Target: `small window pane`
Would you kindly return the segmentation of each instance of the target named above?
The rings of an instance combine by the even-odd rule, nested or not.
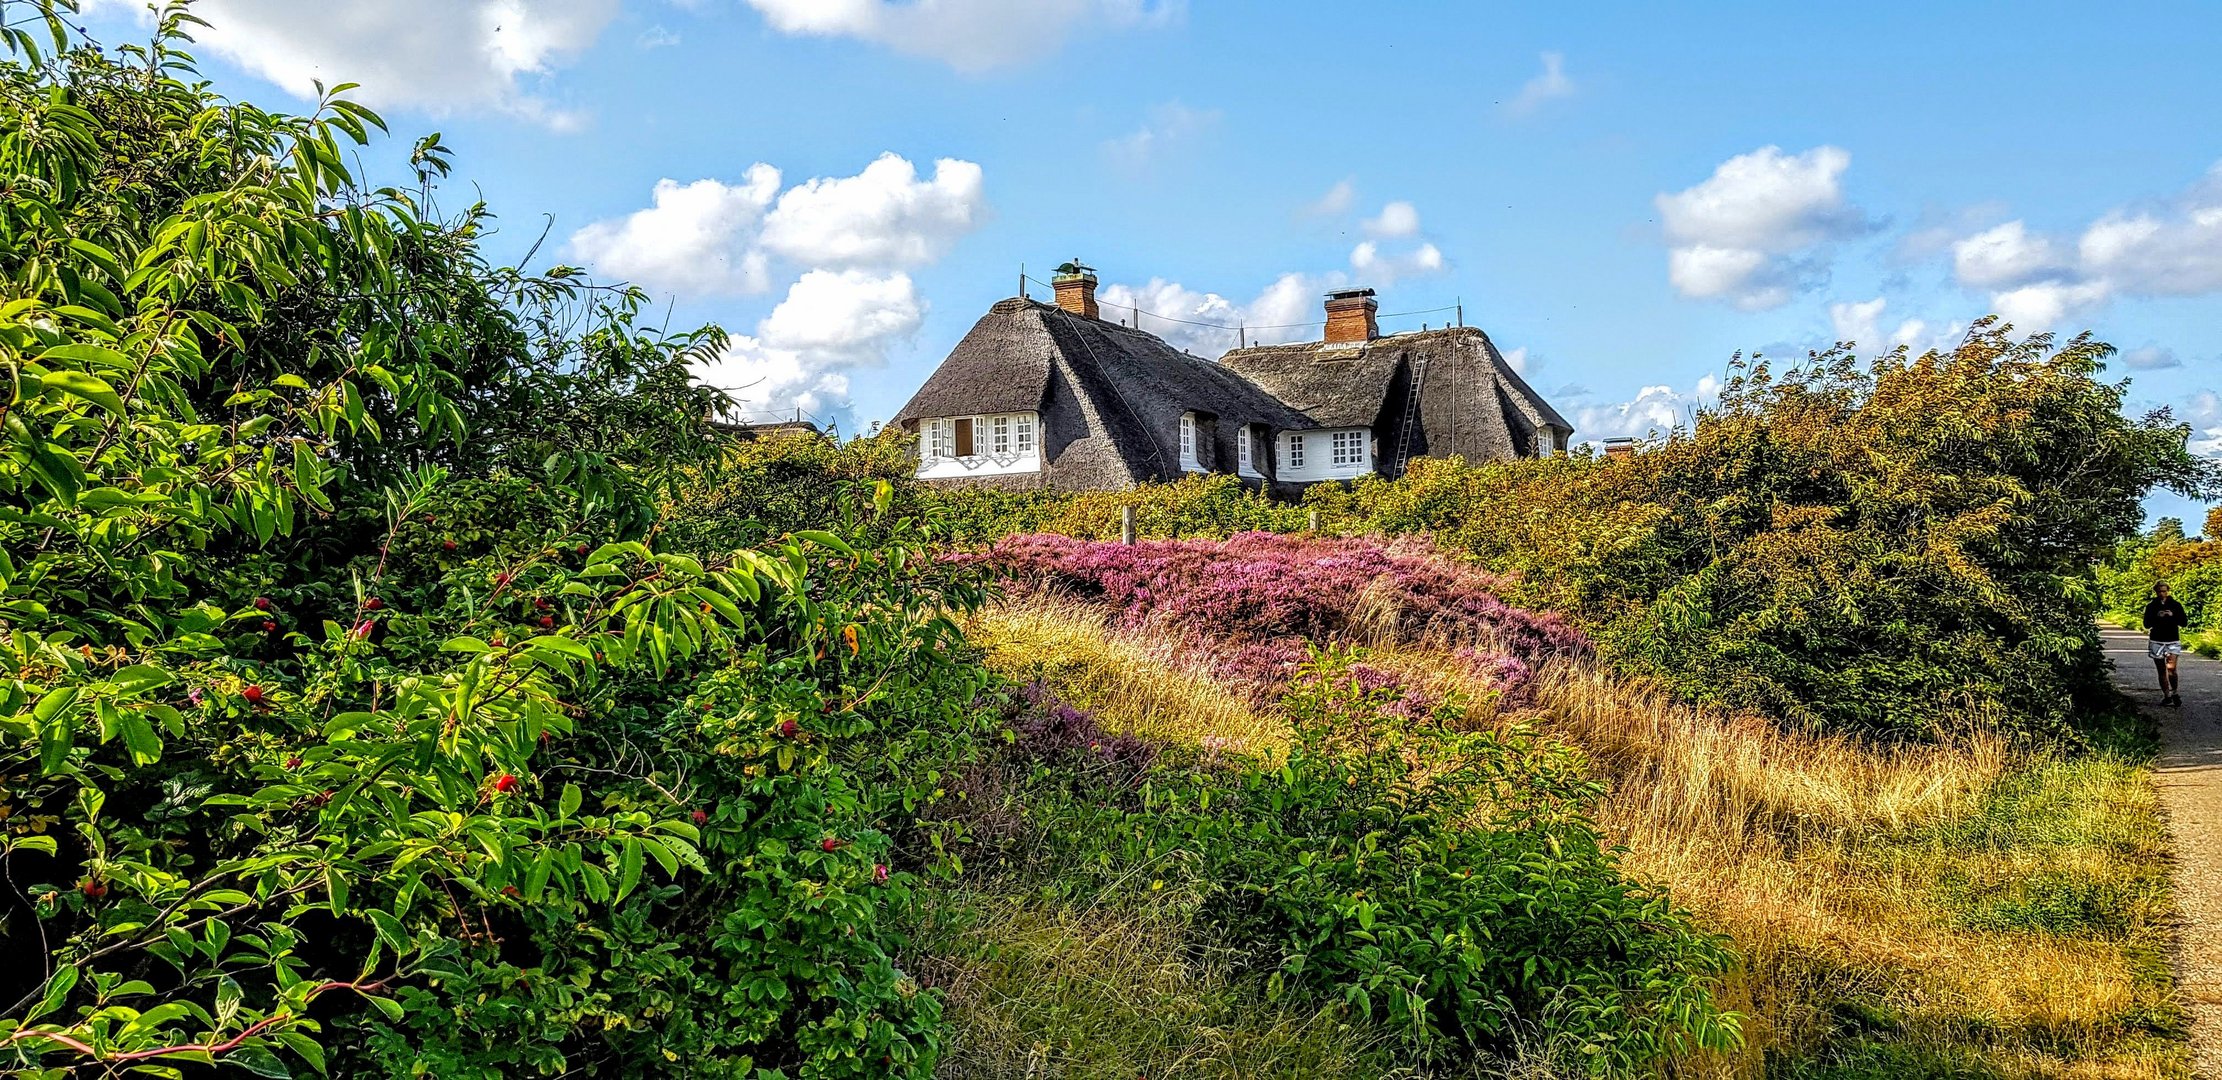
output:
[[[1022,414],[1016,418],[1016,451],[1023,454],[1034,451],[1034,417],[1030,414]]]
[[[991,420],[991,445],[993,453],[1000,455],[1008,455],[1011,451],[1011,417],[998,415]]]

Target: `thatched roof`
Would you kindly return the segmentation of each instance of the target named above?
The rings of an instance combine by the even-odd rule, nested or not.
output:
[[[920,418],[1040,410],[1047,389],[1053,350],[1037,319],[1030,318],[1030,302],[1014,299],[998,302],[973,327],[895,417],[897,424]]]
[[[1232,471],[1240,426],[1257,424],[1272,432],[1321,428],[1370,428],[1382,442],[1380,456],[1384,469],[1404,456],[1388,443],[1400,433],[1414,375],[1420,373],[1419,415],[1410,428],[1409,456],[1461,454],[1475,461],[1539,453],[1564,445],[1572,426],[1526,384],[1479,329],[1465,327],[1396,335],[1359,343],[1273,345],[1235,350],[1216,362],[1188,355],[1149,333],[1020,297],[994,304],[897,415],[896,422],[915,431],[919,419],[1024,411],[1040,412],[1046,468],[1040,482],[1059,487],[1111,487],[1180,475],[1178,432],[1183,413],[1198,413],[1198,465],[1210,471]]]
[[[1192,411],[1214,419],[1212,439],[1227,456],[1235,453],[1232,433],[1239,424],[1260,424],[1274,430],[1315,427],[1310,420],[1214,362],[1188,355],[1148,332],[1070,313],[1052,305],[1013,297],[997,303],[985,314],[894,419],[907,426],[922,418],[1031,410],[1042,411],[1054,469],[1071,482],[1120,483],[1179,475],[1178,425],[1181,414]],[[1059,383],[1071,388],[1069,405],[1047,390]]]
[[[1220,363],[1307,414],[1321,427],[1370,427],[1402,411],[1411,376],[1425,359],[1427,371],[1421,380],[1423,428],[1415,453],[1459,453],[1478,459],[1519,451],[1520,440],[1504,427],[1516,417],[1520,428],[1556,427],[1564,437],[1573,427],[1515,372],[1483,331],[1473,327],[1448,327],[1438,330],[1397,334],[1361,343],[1311,342],[1253,347],[1226,353]]]

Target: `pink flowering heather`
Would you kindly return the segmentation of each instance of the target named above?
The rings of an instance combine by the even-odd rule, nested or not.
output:
[[[1022,594],[1068,595],[1109,607],[1117,625],[1159,628],[1213,650],[1215,673],[1243,690],[1277,689],[1301,658],[1303,643],[1365,643],[1384,629],[1402,642],[1430,642],[1467,650],[1475,671],[1511,693],[1526,687],[1537,663],[1550,656],[1586,653],[1589,642],[1557,616],[1514,607],[1502,601],[1503,578],[1426,553],[1424,548],[1359,539],[1310,538],[1251,532],[1222,541],[1151,541],[1128,545],[1043,534],[1007,537],[980,557]]]

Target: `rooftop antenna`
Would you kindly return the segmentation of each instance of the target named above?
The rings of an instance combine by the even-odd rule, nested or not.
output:
[[[1020,266],[1019,275],[1019,298],[1024,299],[1028,299],[1027,286],[1027,277],[1024,263],[1022,262]]]

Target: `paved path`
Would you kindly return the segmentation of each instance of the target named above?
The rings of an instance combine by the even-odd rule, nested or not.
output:
[[[2187,654],[2178,663],[2182,708],[2159,708],[2156,676],[2141,633],[2109,628],[2103,630],[2107,655],[2114,661],[2117,680],[2159,723],[2162,746],[2156,765],[2156,784],[2176,855],[2174,871],[2178,904],[2182,917],[2176,963],[2182,1000],[2190,1013],[2195,1077],[2222,1078],[2222,663]]]

